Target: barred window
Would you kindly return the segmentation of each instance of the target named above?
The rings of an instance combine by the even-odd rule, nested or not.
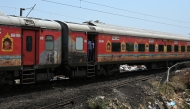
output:
[[[159,45],[158,50],[159,48],[159,52],[163,52],[164,50],[164,45]]]
[[[155,50],[155,45],[153,44],[149,44],[149,50],[150,52],[154,52]]]
[[[187,46],[187,52],[190,52],[190,46]]]
[[[132,43],[126,43],[126,51],[129,52],[133,52],[134,50],[134,44]]]
[[[177,52],[178,52],[178,45],[175,45],[174,47],[174,51]]]
[[[171,45],[167,45],[167,52],[171,52],[172,50],[171,49]]]
[[[140,52],[144,52],[145,50],[145,44],[138,44],[138,51]]]
[[[121,46],[120,42],[112,42],[112,52],[120,52],[121,50]]]
[[[185,46],[181,46],[181,52],[185,52]]]

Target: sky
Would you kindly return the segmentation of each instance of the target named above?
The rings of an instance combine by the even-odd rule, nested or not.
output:
[[[7,15],[13,15],[20,16],[20,8],[24,8],[27,9],[23,11],[23,15],[25,18],[29,12],[28,17],[32,17],[53,20],[57,20],[69,22],[81,23],[87,21],[93,21],[98,20],[103,23],[108,24],[127,27],[143,29],[158,31],[171,33],[180,34],[190,38],[190,0],[95,0],[39,0],[0,0],[0,10]],[[34,9],[29,13],[31,8],[35,5]]]

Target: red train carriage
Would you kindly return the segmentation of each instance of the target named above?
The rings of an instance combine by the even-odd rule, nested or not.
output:
[[[178,61],[189,60],[190,56],[190,38],[174,34],[151,31],[136,29],[121,27],[106,25],[102,24],[90,23],[88,22],[83,24],[67,23],[63,23],[59,22],[62,26],[67,33],[68,31],[68,41],[65,47],[65,52],[68,57],[65,61],[66,62],[65,67],[65,71],[67,71],[67,76],[71,77],[88,76],[92,76],[102,74],[107,75],[111,75],[115,73],[118,69],[119,65],[129,63],[140,64],[146,64],[149,69],[154,69],[160,67],[164,67],[168,66],[168,63],[173,64]],[[87,59],[88,55],[88,40],[95,40],[94,59],[95,59],[93,63],[89,63]]]
[[[25,84],[29,84],[34,83],[37,81],[50,79],[53,75],[51,73],[51,69],[55,68],[61,64],[61,31],[61,27],[57,22],[53,21],[44,20],[28,18],[20,17],[8,16],[1,14],[0,19],[0,38],[1,42],[0,47],[0,85],[2,89],[7,89],[14,84],[14,79],[18,79],[17,83]]]
[[[178,61],[189,60],[190,56],[190,38],[185,37],[178,35],[166,33],[136,29],[121,27],[93,23],[87,22],[83,24],[60,22],[62,21],[53,21],[34,18],[28,18],[11,16],[7,16],[1,13],[0,14],[0,38],[1,42],[0,47],[1,47],[0,54],[0,89],[9,89],[14,83],[25,84],[29,84],[52,79],[56,76],[79,77],[91,77],[102,74],[107,76],[117,74],[120,65],[128,63],[141,64],[146,64],[150,68],[165,67],[169,65],[168,63],[174,63]],[[93,62],[89,62],[88,57],[88,40],[94,41],[93,57]]]

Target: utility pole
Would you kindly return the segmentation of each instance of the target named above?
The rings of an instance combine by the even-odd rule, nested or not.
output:
[[[20,16],[22,16],[22,12],[26,9],[24,8],[20,8]]]

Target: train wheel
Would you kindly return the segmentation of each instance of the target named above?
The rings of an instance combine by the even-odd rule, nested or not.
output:
[[[1,90],[9,90],[13,88],[14,83],[12,79],[8,78],[4,78],[6,77],[2,78],[1,77],[1,81],[0,86]]]
[[[118,76],[119,72],[120,71],[114,71],[112,76],[114,77]]]
[[[119,70],[119,66],[120,65],[116,65],[113,67],[114,68],[112,69],[117,71],[115,71],[113,72],[112,76],[114,77],[118,76],[118,75],[120,71]],[[116,69],[118,69],[118,70],[117,70]]]

